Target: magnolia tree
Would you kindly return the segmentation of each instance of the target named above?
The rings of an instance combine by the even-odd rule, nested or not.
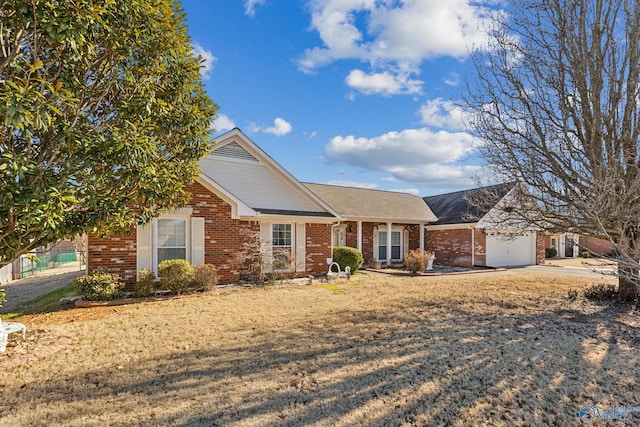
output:
[[[606,239],[613,243],[618,255],[620,292],[631,299],[638,295],[640,248],[640,176],[639,172],[640,100],[640,4],[634,0],[524,0],[513,2],[508,14],[498,15],[489,31],[490,43],[475,53],[475,81],[470,85],[466,105],[474,112],[470,127],[484,140],[484,157],[505,180],[516,180],[524,184],[535,202],[531,208],[513,212],[549,231],[570,231]]]
[[[198,172],[197,160],[210,149],[210,123],[218,108],[204,92],[199,72],[199,58],[194,57],[182,10],[171,0],[137,0],[97,2],[89,0],[64,1],[0,0],[0,183],[0,265],[33,248],[89,231],[101,233],[147,221],[162,210],[177,207],[186,199],[185,187]]]

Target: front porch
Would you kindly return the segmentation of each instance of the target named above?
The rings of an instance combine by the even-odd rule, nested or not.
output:
[[[362,221],[345,221],[333,226],[332,235],[332,247],[345,246],[356,248],[363,254],[364,266],[372,267],[378,263],[382,266],[402,265],[406,254],[411,250],[418,248],[424,250],[425,235],[424,230],[425,223],[372,222]]]

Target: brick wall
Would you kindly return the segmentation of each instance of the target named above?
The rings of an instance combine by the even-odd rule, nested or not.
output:
[[[425,234],[425,250],[434,251],[436,255],[435,263],[441,265],[465,267],[472,267],[472,243],[471,236],[472,230],[465,228],[455,228],[457,229],[433,230],[427,230]],[[486,265],[486,237],[480,229],[474,229],[475,251],[475,265],[482,266]]]
[[[611,252],[614,248],[610,242],[606,240],[594,237],[584,236],[579,236],[579,246],[586,249],[591,252],[597,255],[603,255]]]
[[[194,183],[187,187],[192,196],[189,206],[193,209],[192,217],[201,217],[205,219],[205,263],[215,265],[217,269],[220,283],[236,283],[241,280],[253,281],[257,278],[257,266],[249,261],[242,264],[238,256],[252,238],[256,238],[259,246],[260,232],[259,222],[232,219],[230,205],[198,183]],[[110,272],[120,275],[127,284],[135,283],[137,273],[136,250],[136,231],[134,227],[130,234],[103,239],[90,235],[88,243],[88,269],[103,268]],[[319,275],[327,272],[326,258],[331,257],[331,224],[306,224],[306,272],[298,272],[291,275],[303,277],[309,274]]]
[[[328,266],[325,259],[332,257],[331,248],[331,224],[306,224],[306,251],[305,249],[306,258],[305,262],[306,274],[317,275],[327,274]]]
[[[547,246],[550,242],[549,236],[545,236],[542,232],[536,232],[536,264],[538,265],[542,264],[544,266],[546,257],[545,254],[545,249],[551,246]]]
[[[90,272],[99,269],[103,269],[111,273],[119,275],[126,283],[131,284],[135,282],[137,274],[136,245],[136,230],[134,227],[129,234],[115,235],[107,239],[102,239],[94,235],[89,234],[87,250],[88,248],[87,267]]]

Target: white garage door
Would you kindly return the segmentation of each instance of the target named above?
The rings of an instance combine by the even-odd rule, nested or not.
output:
[[[518,235],[508,234],[487,230],[486,243],[486,262],[487,266],[500,267],[526,265],[535,265],[536,261],[535,250],[535,232],[529,232]]]

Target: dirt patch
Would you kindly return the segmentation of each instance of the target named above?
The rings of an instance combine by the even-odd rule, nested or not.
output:
[[[640,368],[638,317],[636,313],[565,298],[568,290],[608,278],[575,278],[507,272],[447,277],[397,277],[366,272],[331,284],[253,288],[227,288],[191,297],[125,306],[77,309],[22,318],[31,331],[40,330],[50,338],[46,346],[57,345],[64,336],[73,340],[56,352],[0,372],[0,425],[40,425],[44,419],[49,424],[71,426],[134,425],[234,425],[241,426],[286,425],[579,425],[578,410],[583,404],[601,407],[639,406],[636,381]],[[18,356],[12,347],[0,360],[0,364]],[[22,352],[21,357],[38,351],[37,345]],[[632,424],[638,421],[640,414],[630,414]]]

